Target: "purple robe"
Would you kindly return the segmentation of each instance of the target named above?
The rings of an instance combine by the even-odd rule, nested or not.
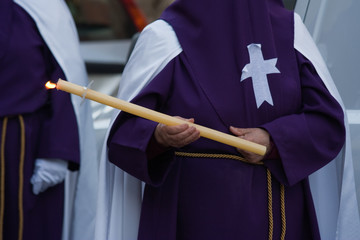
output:
[[[194,239],[268,239],[270,233],[274,239],[281,239],[282,234],[288,239],[320,239],[315,212],[308,181],[308,176],[334,159],[341,149],[345,140],[344,117],[341,107],[328,91],[310,61],[294,49],[294,13],[285,10],[279,0],[239,1],[201,1],[179,0],[167,9],[162,16],[174,29],[183,51],[168,64],[131,102],[171,115],[195,119],[195,123],[224,132],[229,134],[229,126],[248,128],[260,127],[268,130],[279,154],[279,159],[264,159],[264,165],[254,165],[226,158],[180,157],[174,152],[239,155],[235,148],[203,138],[181,149],[169,149],[150,159],[158,149],[152,145],[156,123],[121,112],[113,125],[108,139],[109,161],[146,183],[143,201],[139,232],[139,239],[149,240]],[[245,66],[251,61],[248,50],[249,44],[261,44],[264,60],[277,58],[276,66],[280,73],[266,75],[272,98],[272,105],[267,100],[258,106],[252,77],[241,81]],[[272,174],[269,181],[268,170]]]
[[[0,140],[5,147],[5,155],[4,159],[5,169],[5,194],[0,197],[5,203],[5,210],[3,218],[4,225],[2,234],[4,239],[18,239],[19,231],[19,222],[22,218],[23,226],[23,239],[61,239],[63,219],[64,189],[63,183],[55,186],[38,195],[33,194],[30,179],[34,170],[34,166],[36,158],[57,158],[69,161],[69,166],[77,166],[79,162],[79,145],[77,125],[75,115],[69,94],[54,90],[46,90],[44,86],[47,81],[53,79],[64,78],[64,74],[44,42],[32,18],[19,6],[12,1],[1,1],[0,8],[0,14],[2,18],[0,24],[0,82],[0,121],[1,127],[0,132],[3,136],[4,118],[8,119],[6,128],[5,141]],[[25,153],[22,180],[19,184],[19,173],[21,130],[19,116],[24,118]],[[19,213],[18,198],[23,200],[23,214]],[[23,191],[19,195],[19,189],[22,185]]]

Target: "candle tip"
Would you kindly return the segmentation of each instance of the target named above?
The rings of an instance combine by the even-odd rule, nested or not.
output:
[[[56,84],[51,82],[52,81],[48,81],[45,85],[46,88],[49,89],[55,89],[56,88]]]

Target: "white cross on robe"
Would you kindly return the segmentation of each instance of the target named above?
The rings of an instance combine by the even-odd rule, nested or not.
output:
[[[268,82],[267,74],[277,73],[281,72],[276,68],[277,58],[270,59],[268,60],[264,60],[263,55],[261,48],[261,44],[251,44],[247,46],[250,58],[250,63],[245,66],[242,71],[241,81],[242,81],[250,77],[252,77],[254,94],[256,99],[257,108],[259,108],[263,102],[267,102],[273,106],[273,102]]]

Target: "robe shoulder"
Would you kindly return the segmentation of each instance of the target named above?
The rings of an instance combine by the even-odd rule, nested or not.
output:
[[[125,67],[122,78],[118,96],[120,98],[128,101],[135,97],[149,82],[163,70],[168,63],[182,52],[182,49],[175,33],[171,26],[166,22],[162,20],[157,20],[146,27],[141,33],[132,52],[128,62]]]

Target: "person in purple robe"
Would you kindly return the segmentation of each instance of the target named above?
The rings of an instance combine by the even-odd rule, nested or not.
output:
[[[119,96],[140,105],[245,139],[267,146],[267,153],[262,156],[204,138],[199,138],[199,130],[188,125],[166,126],[121,111],[112,125],[107,142],[107,152],[110,162],[145,183],[138,235],[139,240],[231,239],[321,239],[318,223],[308,179],[309,175],[329,164],[342,150],[345,140],[344,114],[339,100],[335,98],[313,62],[296,47],[298,29],[295,14],[285,8],[281,0],[178,0],[166,9],[159,20],[149,25],[142,33],[126,68]]]
[[[32,8],[22,1],[2,0],[0,6],[0,113],[1,174],[0,239],[21,239],[54,240],[62,238],[64,215],[64,180],[68,170],[75,170],[79,169],[80,157],[79,128],[77,122],[78,114],[75,114],[73,105],[70,95],[64,92],[45,89],[45,83],[50,80],[65,79],[64,69],[60,65],[47,44],[44,40],[44,32],[39,31],[38,22],[41,18],[35,3]],[[77,65],[72,58],[72,54],[68,52],[68,62]],[[51,4],[44,4],[43,8],[50,9]],[[69,49],[63,49],[64,53],[72,48],[69,43]],[[56,9],[62,13],[63,9]],[[57,16],[52,15],[53,20]],[[66,19],[66,15],[61,16]]]

